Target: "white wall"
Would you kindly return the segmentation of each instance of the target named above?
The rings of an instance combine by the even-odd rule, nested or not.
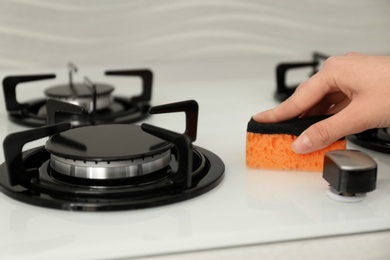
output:
[[[375,54],[390,54],[390,0],[200,0],[33,0],[0,0],[0,69],[8,69],[40,67],[64,67],[66,62],[70,60],[83,65],[140,63],[145,62],[208,61],[213,60],[258,59],[271,56],[283,61],[293,58],[307,58],[314,49],[330,54],[341,54],[348,51],[357,51]]]

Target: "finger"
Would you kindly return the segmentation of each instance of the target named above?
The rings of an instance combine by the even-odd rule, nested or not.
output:
[[[329,145],[337,140],[350,134],[360,132],[367,129],[367,118],[370,114],[366,114],[361,109],[361,102],[354,102],[338,113],[313,125],[307,129],[296,139],[292,145],[292,149],[297,153],[304,154],[316,151]],[[359,110],[359,114],[355,112]]]
[[[326,113],[327,114],[335,114],[339,112],[349,105],[351,102],[351,100],[350,99],[346,97],[346,98],[336,104],[329,109]]]
[[[349,57],[357,57],[368,56],[368,55],[357,52],[349,52],[345,54],[342,56]]]
[[[333,91],[332,89],[335,84],[332,75],[326,70],[322,70],[307,80],[301,83],[293,94],[285,101],[278,106],[276,108],[259,113],[252,117],[254,120],[260,122],[277,122],[282,121],[296,117],[302,114],[308,110],[324,98],[329,92]]]
[[[346,103],[343,101],[347,98],[346,97],[343,93],[338,91],[327,95],[326,94],[325,98],[311,108],[299,117],[316,116],[314,115],[332,114],[336,112],[330,112],[333,111],[333,107],[337,106],[341,103]],[[339,111],[342,109],[338,110]]]

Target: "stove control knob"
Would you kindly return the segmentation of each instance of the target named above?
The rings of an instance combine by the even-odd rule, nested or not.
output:
[[[336,150],[325,153],[323,173],[323,178],[330,184],[330,188],[326,195],[332,199],[344,202],[358,202],[364,199],[367,192],[373,191],[376,187],[377,171],[377,163],[368,155],[360,151],[354,150]]]

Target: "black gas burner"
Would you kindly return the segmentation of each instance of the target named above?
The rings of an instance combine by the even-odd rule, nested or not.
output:
[[[372,150],[384,153],[390,154],[390,128],[382,128],[378,129],[372,129],[356,134],[348,136],[347,139],[348,140],[358,145],[366,148]]]
[[[133,70],[114,70],[106,71],[104,75],[111,76],[116,76],[141,77],[142,81],[142,93],[138,96],[133,96],[123,97],[111,95],[114,90],[113,86],[102,83],[92,83],[87,77],[83,83],[77,83],[73,82],[73,73],[77,70],[75,66],[71,64],[69,66],[69,83],[57,85],[46,89],[44,98],[23,103],[18,103],[16,95],[16,87],[22,83],[55,78],[55,74],[33,75],[9,76],[3,79],[3,86],[5,102],[9,117],[12,121],[25,126],[42,126],[47,124],[47,110],[46,103],[48,98],[81,106],[89,113],[94,115],[94,123],[99,124],[122,123],[132,123],[140,120],[148,116],[152,91],[152,85],[153,75],[151,71],[147,69]],[[82,120],[73,114],[69,121],[74,125],[83,125],[91,123]]]
[[[56,171],[66,175],[90,179],[116,179],[148,174],[160,170],[168,165],[170,161],[171,155],[170,151],[173,145],[143,131],[140,127],[135,125],[118,124],[116,125],[110,125],[88,126],[75,129],[51,137],[46,144],[46,149],[51,155],[50,166]],[[132,138],[125,138],[130,135]]]
[[[38,206],[68,210],[87,211],[101,211],[130,209],[150,207],[167,204],[189,199],[209,191],[220,183],[224,174],[224,164],[220,158],[206,149],[191,145],[196,140],[198,109],[196,101],[185,101],[151,108],[150,113],[165,113],[182,111],[186,112],[186,130],[184,134],[177,133],[151,125],[107,124],[72,128],[71,123],[59,123],[8,135],[3,143],[5,160],[0,169],[0,188],[3,193],[17,200]],[[44,137],[50,137],[45,145],[22,152],[22,147],[27,143]]]

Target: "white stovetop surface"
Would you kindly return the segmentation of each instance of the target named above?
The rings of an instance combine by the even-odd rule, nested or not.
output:
[[[347,204],[329,200],[326,195],[328,185],[319,172],[276,171],[247,169],[245,165],[245,144],[246,124],[253,113],[276,106],[277,102],[273,100],[275,61],[259,62],[248,62],[217,64],[187,64],[149,65],[155,74],[152,104],[156,105],[189,99],[196,99],[200,105],[197,145],[212,151],[221,157],[226,166],[225,177],[221,184],[212,191],[191,200],[154,208],[116,212],[70,212],[43,208],[27,205],[0,194],[0,259],[119,259],[259,244],[390,230],[390,161],[388,156],[374,152],[369,152],[379,164],[377,189],[369,194],[363,202]],[[57,79],[18,87],[18,96],[22,99],[38,97],[41,89],[66,80],[66,72],[60,69],[55,70],[45,69],[28,72],[43,73],[59,72]],[[91,80],[118,83],[115,94],[128,93],[125,86],[139,81],[120,78],[103,78],[101,69],[81,70],[75,78],[87,75]],[[144,121],[178,131],[184,131],[184,113],[165,115],[155,115]],[[28,129],[8,121],[1,91],[0,98],[0,141],[9,133]],[[27,71],[1,73],[2,78],[6,75],[27,73]],[[45,141],[40,140],[26,145],[27,149]],[[0,161],[5,161],[1,150]],[[351,147],[367,151],[356,146]],[[134,65],[126,68],[138,67]]]

